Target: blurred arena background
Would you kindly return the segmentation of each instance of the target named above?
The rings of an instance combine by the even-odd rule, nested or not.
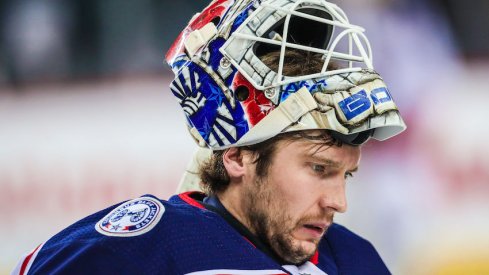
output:
[[[195,146],[185,129],[183,114],[167,88],[172,75],[163,62],[165,52],[193,14],[208,4],[208,0],[138,0],[71,0],[2,0],[0,7],[0,274],[8,274],[20,256],[76,220],[105,207],[127,199],[150,193],[166,199],[173,193]],[[374,51],[374,63],[387,82],[408,124],[408,130],[399,137],[381,144],[373,142],[365,147],[361,169],[349,186],[349,211],[337,220],[374,243],[394,274],[489,274],[489,107],[489,8],[489,2],[484,0],[461,1],[453,0],[337,0],[354,23],[365,27]]]

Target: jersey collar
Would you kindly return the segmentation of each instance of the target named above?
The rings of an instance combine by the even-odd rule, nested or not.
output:
[[[282,265],[290,264],[281,259],[273,250],[250,231],[229,212],[220,201],[217,196],[207,196],[200,192],[187,192],[179,195],[180,199],[193,206],[211,211],[219,215],[240,234],[255,247],[278,263]],[[309,261],[316,265],[318,262],[318,252],[316,252]]]

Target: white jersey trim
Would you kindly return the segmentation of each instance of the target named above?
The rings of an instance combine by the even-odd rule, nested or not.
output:
[[[321,270],[315,265],[309,261],[300,266],[288,265],[284,265],[283,268],[284,268],[292,274],[295,275],[307,274],[322,275],[328,275],[327,273]]]
[[[16,267],[12,270],[11,275],[23,275],[28,274],[29,271],[32,265],[38,254],[41,250],[44,244],[43,242],[41,245],[40,245],[30,252],[23,255],[19,261]]]
[[[245,270],[225,269],[217,269],[213,270],[199,271],[195,272],[185,274],[187,275],[219,275],[223,274],[230,275],[286,275],[288,274],[283,271],[279,270]]]

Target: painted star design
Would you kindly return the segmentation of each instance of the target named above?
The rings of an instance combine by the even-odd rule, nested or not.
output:
[[[221,91],[217,88],[211,85],[208,86],[208,87],[210,91],[210,95],[206,98],[208,99],[206,100],[213,101],[217,102],[218,106],[221,106],[222,104],[223,99],[223,95]]]
[[[269,113],[273,106],[271,105],[273,104],[268,103],[266,104],[259,105],[260,111],[261,112],[267,114]]]
[[[202,129],[200,130],[199,131],[202,137],[207,141],[212,130],[212,124],[211,126],[207,119],[205,119]]]

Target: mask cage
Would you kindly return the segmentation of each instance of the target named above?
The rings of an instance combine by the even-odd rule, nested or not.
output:
[[[333,31],[333,26],[305,18],[291,15],[287,35],[287,41],[291,41],[297,45],[308,46],[316,48],[327,48],[329,42]],[[279,21],[267,32],[261,37],[268,38],[277,41],[282,41],[283,39],[284,27],[286,19],[285,17]],[[254,46],[253,52],[260,58],[268,53],[281,50],[281,45],[257,42]],[[331,20],[333,19],[330,14],[323,10],[308,8],[300,9],[296,11],[303,13]],[[316,35],[318,34],[325,34],[323,35]]]
[[[373,69],[371,47],[362,27],[350,24],[346,14],[337,6],[322,0],[300,0],[293,3],[278,0],[264,3],[233,33],[227,43],[222,47],[221,51],[230,61],[256,89],[261,90],[284,85],[295,82],[317,78],[322,78],[332,75],[359,71],[365,68]],[[309,52],[322,55],[324,63],[321,71],[317,73],[292,77],[284,76],[283,71],[285,52],[290,49]],[[242,65],[243,60],[249,55],[250,48],[254,56],[258,58],[271,51],[280,51],[280,57],[278,69],[273,75],[272,80],[268,71],[272,71],[260,61],[260,65],[254,60]],[[270,14],[275,18],[280,17],[276,22],[260,35],[260,24],[267,24],[264,14]],[[347,66],[337,69],[327,70],[329,63],[333,60],[347,61]],[[347,54],[336,51],[340,42],[344,41],[347,38]],[[355,65],[363,63],[363,67]],[[253,28],[257,31],[249,31]],[[260,74],[261,78],[255,75]]]

